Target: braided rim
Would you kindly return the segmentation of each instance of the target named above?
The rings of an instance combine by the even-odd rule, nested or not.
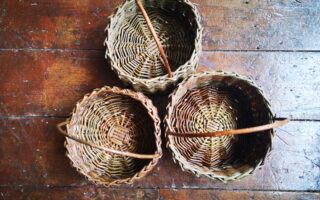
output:
[[[100,180],[93,179],[88,175],[79,167],[75,165],[69,152],[70,147],[69,143],[73,139],[66,138],[64,145],[67,150],[66,155],[70,160],[72,165],[77,171],[85,176],[88,180],[98,184],[106,186],[106,187],[114,185],[127,184],[132,184],[136,180],[140,179],[153,169],[159,160],[162,156],[161,141],[161,137],[160,120],[158,114],[157,108],[153,105],[151,100],[141,93],[137,92],[127,89],[121,89],[117,87],[112,87],[107,86],[95,89],[92,93],[89,93],[84,96],[82,100],[78,101],[75,108],[73,110],[70,119],[66,120],[70,122],[66,126],[68,133],[70,129],[69,127],[74,124],[72,124],[72,119],[73,115],[76,115],[79,110],[86,101],[91,98],[97,93],[104,91],[111,93],[113,93],[131,97],[133,99],[138,101],[146,108],[149,115],[154,122],[154,127],[155,133],[154,131],[156,142],[156,151],[155,153],[161,156],[154,158],[150,160],[149,164],[145,166],[138,172],[133,176],[129,178],[122,179],[116,180],[109,182],[104,182]]]
[[[176,95],[179,90],[185,89],[185,85],[191,80],[196,79],[207,76],[223,76],[234,77],[241,80],[246,82],[250,85],[256,87],[257,91],[263,98],[264,102],[270,111],[270,115],[269,118],[274,118],[270,103],[266,96],[261,87],[257,86],[251,78],[243,76],[233,72],[216,71],[214,72],[200,72],[190,75],[189,78],[180,83],[176,89],[169,96],[169,102],[167,106],[167,112],[164,121],[165,131],[165,135],[167,142],[165,146],[171,150],[172,156],[174,162],[179,164],[183,171],[194,173],[198,177],[202,175],[212,179],[218,180],[226,183],[227,181],[238,180],[247,176],[253,173],[256,169],[260,169],[264,165],[265,159],[269,156],[272,149],[272,144],[274,133],[273,129],[270,130],[271,140],[270,144],[268,144],[268,148],[266,153],[264,157],[260,159],[254,167],[244,170],[240,173],[235,174],[232,176],[222,175],[211,171],[209,172],[200,167],[188,162],[183,160],[185,158],[174,148],[174,144],[171,143],[169,137],[170,135],[168,134],[171,118],[171,114],[173,110],[174,106],[174,102],[173,101]]]
[[[132,85],[135,90],[142,91],[148,93],[154,93],[158,91],[165,91],[166,89],[180,80],[185,79],[190,73],[194,72],[197,67],[199,60],[200,54],[202,47],[202,35],[203,29],[201,23],[201,17],[195,5],[188,0],[182,0],[178,2],[184,3],[191,7],[191,9],[195,15],[195,19],[197,26],[196,37],[194,43],[195,48],[190,58],[186,63],[182,65],[172,72],[173,77],[169,78],[168,74],[153,78],[149,79],[140,79],[124,73],[121,69],[123,67],[117,65],[112,56],[113,49],[111,44],[109,42],[109,34],[112,24],[118,20],[118,17],[124,8],[129,3],[135,0],[125,0],[123,4],[119,5],[115,10],[113,14],[108,17],[109,21],[108,26],[104,29],[107,34],[104,44],[106,48],[105,59],[110,60],[111,68],[112,70],[117,73],[118,77],[123,81],[128,83]]]

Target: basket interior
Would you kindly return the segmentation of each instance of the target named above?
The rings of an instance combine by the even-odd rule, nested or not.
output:
[[[272,122],[272,114],[263,97],[256,87],[241,79],[235,77],[219,76],[210,76],[195,80],[186,84],[188,89],[179,89],[173,98],[174,104],[172,111],[169,116],[170,126],[176,133],[199,132],[212,132],[216,131],[243,128],[267,124]],[[174,152],[181,155],[181,161],[192,168],[197,168],[199,172],[208,174],[208,170],[222,176],[232,176],[236,173],[242,172],[254,168],[263,161],[271,144],[271,138],[272,130],[268,130],[266,134],[261,132],[256,134],[239,135],[215,137],[184,138],[180,137],[169,137],[170,146]]]
[[[149,30],[141,12],[137,6],[134,0],[125,3],[122,10],[120,9],[111,24],[108,34],[108,39],[110,43],[109,52],[117,66],[121,67],[121,71],[127,75],[135,78],[144,79],[148,79],[157,77],[168,74],[165,68],[157,46]],[[164,49],[173,72],[180,66],[184,64],[190,59],[195,48],[195,39],[198,26],[195,14],[192,10],[191,6],[182,2],[169,0],[149,1],[141,1],[145,8],[148,15]]]
[[[145,107],[138,101],[128,96],[121,95],[107,92],[99,92],[82,101],[77,107],[76,111],[72,117],[68,129],[69,134],[77,137],[83,140],[116,150],[144,154],[154,154],[156,148],[154,130],[155,129],[153,120],[149,115]],[[107,153],[107,152],[79,143],[67,138],[67,143],[68,155],[73,162],[75,166],[85,174],[92,180],[99,180],[100,183],[107,183],[119,179],[123,179],[131,177],[138,172],[145,166],[149,164],[150,160],[137,159],[120,155]]]

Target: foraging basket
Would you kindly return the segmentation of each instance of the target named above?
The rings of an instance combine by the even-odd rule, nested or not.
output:
[[[167,146],[171,149],[174,161],[179,163],[182,169],[193,173],[197,175],[202,175],[225,182],[231,180],[239,179],[253,173],[253,171],[263,165],[265,159],[268,153],[271,149],[273,132],[273,128],[284,125],[288,120],[275,121],[269,102],[265,97],[261,89],[255,85],[255,83],[245,77],[233,73],[221,72],[204,72],[195,74],[183,82],[179,86],[173,93],[167,109],[167,115],[165,119],[166,130]],[[251,132],[255,134],[243,134]]]
[[[162,154],[160,132],[160,120],[157,113],[157,109],[153,105],[151,101],[142,94],[125,89],[120,89],[116,87],[104,87],[88,94],[78,103],[72,114],[71,119],[58,125],[59,131],[67,137],[65,144],[67,151],[66,155],[70,158],[72,164],[79,172],[87,177],[90,181],[107,186],[125,183],[130,184],[135,180],[140,179],[156,165]],[[62,129],[65,125],[66,130]]]
[[[201,48],[201,42],[202,28],[200,24],[200,16],[195,6],[188,0],[145,0],[141,1],[151,22],[155,32],[158,37],[172,69],[172,78],[168,74],[163,57],[161,57],[160,49],[155,40],[144,17],[143,13],[139,9],[137,3],[133,0],[126,0],[116,11],[110,18],[109,26],[106,28],[107,36],[105,40],[106,52],[106,57],[110,62],[112,68],[117,74],[121,80],[132,85],[135,90],[148,93],[152,93],[165,90],[179,81],[185,78],[194,71],[197,65]]]

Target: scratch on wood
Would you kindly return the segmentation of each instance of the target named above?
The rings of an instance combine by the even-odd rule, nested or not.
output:
[[[278,183],[278,179],[277,181],[276,176],[273,170],[274,169],[272,165],[270,165],[269,169],[270,167],[270,171],[272,176],[273,181],[276,185],[278,191],[280,188]]]
[[[304,151],[304,157],[309,161],[310,161],[313,166],[312,167],[316,166],[316,167],[320,168],[320,163],[315,162],[313,159],[309,158],[306,151],[304,149],[303,153]],[[320,162],[319,160],[318,162]]]

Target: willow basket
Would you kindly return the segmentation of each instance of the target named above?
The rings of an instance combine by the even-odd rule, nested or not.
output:
[[[110,17],[110,21],[108,27],[106,28],[107,36],[105,40],[106,52],[106,57],[110,62],[112,68],[118,75],[120,79],[132,85],[135,90],[150,93],[166,90],[170,86],[174,85],[178,81],[186,77],[195,70],[199,59],[199,54],[201,50],[201,42],[202,28],[200,24],[200,16],[195,6],[188,0],[145,0],[141,1],[147,13],[164,49],[174,75],[171,79],[168,75],[159,51],[145,20],[134,0],[126,0],[123,4],[119,6],[115,13]]]
[[[66,155],[70,158],[73,166],[81,173],[87,177],[90,181],[107,186],[125,183],[130,184],[135,180],[141,178],[155,166],[162,154],[160,132],[160,121],[156,109],[150,100],[140,93],[136,93],[130,90],[123,90],[116,87],[104,87],[88,94],[78,103],[72,114],[71,119],[58,125],[59,131],[67,137],[65,144],[67,151]],[[63,129],[65,125],[66,130]]]
[[[167,108],[167,115],[165,119],[166,128],[167,146],[171,149],[174,161],[179,163],[183,170],[189,171],[197,175],[203,175],[213,179],[218,179],[225,182],[231,180],[239,179],[251,173],[256,169],[263,165],[265,159],[268,153],[271,149],[273,132],[272,128],[288,122],[287,120],[279,122],[275,121],[268,101],[261,90],[252,81],[247,78],[234,73],[220,72],[205,72],[195,74],[185,81],[175,90],[171,96],[171,100]],[[248,129],[247,127],[255,127],[250,129],[252,133],[253,129],[255,134],[231,135],[224,135],[226,131],[222,130],[237,130],[244,131]],[[212,132],[219,133],[214,136],[223,135],[219,137],[213,137]],[[270,130],[264,130],[267,126]],[[260,128],[260,132],[255,132]]]

